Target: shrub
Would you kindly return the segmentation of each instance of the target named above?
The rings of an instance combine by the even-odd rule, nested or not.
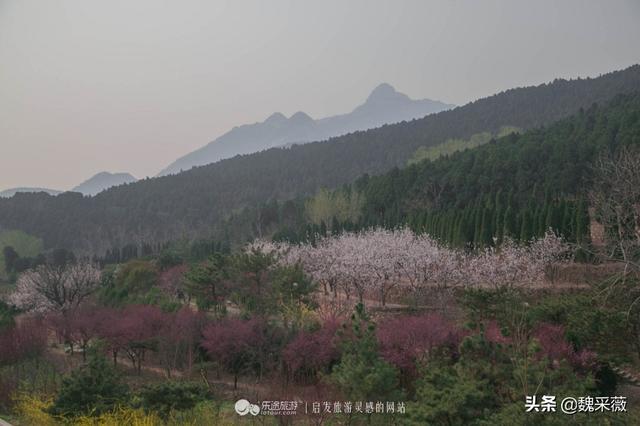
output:
[[[104,356],[96,350],[92,350],[88,364],[74,371],[63,380],[61,388],[50,410],[51,414],[67,417],[75,417],[83,415],[98,416],[103,413],[113,410],[128,400],[129,392],[128,386],[121,382],[119,375],[113,367],[109,364]]]
[[[192,409],[200,402],[207,400],[209,397],[209,392],[207,388],[200,384],[191,382],[182,382],[168,381],[157,384],[145,386],[139,393],[141,407],[147,412],[154,412],[159,414],[163,419],[167,419],[172,411],[180,411]]]

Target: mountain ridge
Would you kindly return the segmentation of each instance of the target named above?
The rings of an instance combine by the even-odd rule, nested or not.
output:
[[[46,193],[50,195],[57,195],[65,191],[63,191],[46,188],[36,187],[17,187],[13,188],[9,188],[0,192],[0,198],[8,198],[13,196],[17,193],[38,193],[42,192]]]
[[[135,177],[129,173],[124,172],[118,173],[114,173],[103,171],[94,175],[73,188],[70,192],[79,192],[85,195],[93,196],[103,191],[112,187],[138,181]]]
[[[6,189],[0,192],[0,198],[9,198],[13,196],[17,193],[39,193],[43,192],[50,195],[55,196],[67,192],[78,192],[86,196],[93,196],[103,191],[119,185],[136,182],[137,180],[134,176],[129,173],[124,172],[118,173],[114,173],[102,171],[89,178],[67,191],[36,187],[19,187]]]
[[[261,122],[237,126],[208,144],[179,158],[161,171],[158,176],[173,174],[188,170],[195,166],[201,166],[238,155],[248,154],[275,147],[317,141],[322,141],[336,136],[418,118],[455,107],[454,105],[428,99],[414,100],[405,94],[398,92],[389,83],[380,83],[370,94],[364,103],[354,108],[351,112],[318,119],[314,119],[303,111],[296,112],[288,118],[279,112],[275,112]]]
[[[324,141],[292,146],[288,149],[274,148],[257,153],[238,156],[175,175],[141,180],[134,184],[122,185],[103,192],[94,197],[77,197],[81,194],[68,193],[53,197],[43,194],[25,194],[8,199],[0,199],[0,229],[19,229],[43,239],[45,247],[63,247],[87,254],[98,254],[133,243],[140,247],[144,244],[160,244],[172,240],[188,238],[227,238],[239,243],[255,235],[262,235],[270,218],[297,213],[289,208],[281,213],[267,209],[265,214],[251,216],[242,227],[230,226],[223,221],[234,212],[248,206],[269,206],[273,200],[290,200],[315,194],[322,187],[334,189],[361,178],[388,172],[405,166],[418,147],[436,146],[452,138],[466,139],[479,132],[495,132],[503,126],[513,126],[526,130],[548,125],[598,103],[607,102],[619,93],[640,92],[640,64],[588,79],[558,80],[541,85],[507,90],[456,108],[407,122],[383,126],[372,130],[356,132]],[[399,174],[391,171],[390,178]]]

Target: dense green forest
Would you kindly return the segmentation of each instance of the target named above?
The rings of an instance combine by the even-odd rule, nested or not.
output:
[[[333,189],[352,182],[361,176],[384,173],[396,167],[403,167],[420,146],[435,146],[451,139],[468,139],[481,132],[497,133],[503,125],[515,126],[526,130],[549,124],[596,103],[605,102],[615,95],[640,89],[640,66],[635,66],[592,79],[560,80],[534,87],[512,89],[458,108],[420,119],[338,137],[327,141],[264,151],[256,154],[240,156],[171,176],[149,179],[111,189],[93,197],[84,197],[77,193],[65,193],[55,197],[44,194],[18,194],[11,198],[0,200],[0,228],[21,230],[42,239],[46,248],[63,247],[82,253],[103,253],[115,247],[153,245],[176,239],[214,236],[218,239],[240,240],[248,232],[263,233],[261,225],[234,235],[234,228],[223,226],[225,218],[247,206],[313,195],[321,186]],[[427,210],[442,212],[447,208],[461,209],[459,203],[469,204],[472,191],[450,194],[437,205],[421,204],[413,211],[401,199],[393,200],[380,211],[377,206],[382,197],[390,197],[384,186],[393,181],[394,190],[405,191],[398,179],[408,179],[425,166],[419,166],[404,173],[395,170],[389,177],[366,183],[366,178],[356,185],[366,191],[365,221],[394,223],[410,214],[422,214]],[[467,161],[468,153],[427,167],[426,170],[445,168],[454,161]],[[294,203],[285,204],[285,214],[295,215]],[[502,202],[507,203],[510,191],[507,187],[500,195]],[[488,198],[480,201],[474,194],[471,202],[489,205]],[[437,220],[420,216],[416,221],[427,223]],[[572,170],[554,170],[553,175],[564,172],[571,177]],[[457,170],[467,170],[469,163],[455,166]],[[485,196],[495,200],[494,190]],[[491,152],[492,146],[478,153]]]
[[[604,107],[595,105],[553,125],[495,139],[479,147],[442,157],[434,161],[428,160],[378,176],[364,175],[353,183],[334,191],[321,190],[308,200],[294,200],[281,203],[271,202],[235,215],[228,224],[235,234],[250,229],[253,234],[246,234],[245,239],[274,232],[277,238],[299,241],[320,234],[378,226],[392,227],[407,225],[417,231],[423,231],[458,247],[472,242],[474,246],[492,245],[506,236],[525,242],[542,235],[550,228],[572,242],[587,243],[589,238],[588,192],[591,186],[592,166],[598,156],[614,153],[623,145],[640,145],[640,94],[619,95]]]

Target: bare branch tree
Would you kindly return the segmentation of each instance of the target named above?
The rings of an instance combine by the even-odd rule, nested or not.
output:
[[[604,228],[604,244],[602,255],[608,260],[622,261],[625,265],[625,273],[640,274],[640,149],[623,146],[614,156],[608,155],[601,156],[596,163],[593,189],[590,194],[590,198],[596,219]]]

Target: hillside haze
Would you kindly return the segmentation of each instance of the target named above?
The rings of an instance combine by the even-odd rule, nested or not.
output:
[[[19,194],[9,199],[0,199],[0,228],[21,230],[42,239],[46,247],[64,247],[87,253],[102,253],[109,249],[130,244],[155,244],[182,238],[205,238],[225,235],[232,239],[245,239],[245,235],[236,234],[223,223],[231,213],[245,207],[267,204],[274,200],[289,200],[314,194],[320,187],[335,188],[354,181],[365,174],[376,175],[404,166],[418,148],[441,145],[451,138],[467,139],[480,132],[496,133],[504,126],[513,126],[525,130],[547,125],[591,107],[593,103],[606,103],[618,94],[640,91],[640,66],[635,65],[623,70],[588,79],[558,80],[538,86],[512,89],[456,108],[415,120],[332,138],[327,141],[266,150],[262,152],[236,157],[174,175],[142,180],[132,184],[115,187],[90,198],[67,192],[56,197],[45,194]],[[268,216],[254,217],[252,226],[239,231],[262,235]],[[304,121],[304,117],[299,115],[296,120]]]
[[[274,113],[262,122],[244,125],[234,128],[207,145],[180,158],[160,172],[160,176],[177,173],[194,167],[208,164],[238,155],[252,153],[275,147],[288,145],[294,143],[303,143],[322,140],[356,131],[364,130],[382,126],[382,125],[407,121],[452,108],[454,105],[428,99],[414,100],[402,93],[398,92],[389,84],[383,83],[374,89],[364,103],[349,113],[315,120],[301,110],[288,118],[279,112]]]

